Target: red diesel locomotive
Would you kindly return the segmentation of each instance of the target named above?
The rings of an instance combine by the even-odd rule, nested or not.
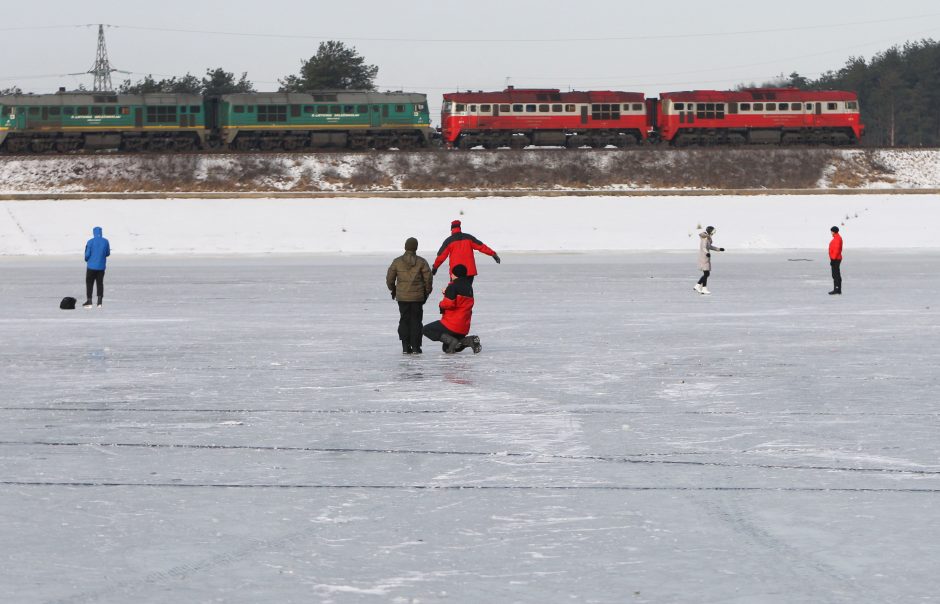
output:
[[[488,148],[508,147],[519,148],[531,145],[579,147],[583,146],[604,147],[609,145],[622,147],[645,140],[649,133],[646,102],[643,93],[602,91],[580,92],[562,92],[557,89],[517,89],[510,87],[502,92],[472,92],[444,94],[441,123],[443,139],[446,145],[461,148],[481,146]]]
[[[625,146],[649,140],[660,140],[675,145],[752,144],[855,144],[864,134],[856,93],[840,91],[804,91],[793,88],[770,88],[735,91],[694,91],[662,93],[659,99],[646,99],[642,93],[610,91],[562,92],[556,89],[515,89],[511,87],[502,92],[470,92],[445,94],[441,122],[443,142],[449,147],[466,148],[481,146],[485,148],[538,146],[587,147]]]
[[[859,141],[865,130],[860,118],[858,98],[855,93],[836,91],[804,91],[793,88],[779,89],[748,89],[740,91],[695,91],[662,93],[658,102],[654,125],[661,139],[676,145],[701,144],[852,144]]]

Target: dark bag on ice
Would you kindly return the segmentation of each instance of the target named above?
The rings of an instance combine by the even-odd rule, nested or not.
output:
[[[77,301],[74,297],[64,297],[60,303],[60,309],[67,310],[75,310]]]

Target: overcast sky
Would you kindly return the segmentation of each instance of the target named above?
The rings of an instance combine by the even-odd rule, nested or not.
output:
[[[66,76],[92,67],[97,28],[74,26],[89,23],[114,24],[106,32],[112,65],[135,73],[113,75],[116,86],[120,79],[204,73],[206,68],[220,66],[230,71],[246,72],[259,90],[277,89],[277,79],[298,71],[301,59],[313,56],[320,40],[342,39],[379,67],[379,89],[403,89],[428,93],[432,112],[439,111],[441,93],[458,89],[502,89],[507,82],[519,87],[630,90],[653,95],[666,90],[728,88],[743,82],[762,81],[793,70],[810,77],[842,66],[850,55],[869,56],[892,45],[927,37],[940,38],[940,5],[934,0],[854,0],[850,1],[790,0],[709,1],[545,0],[408,0],[396,2],[366,0],[314,1],[256,0],[131,2],[127,0],[45,0],[39,5],[17,4],[17,10],[5,10],[0,29],[0,88],[17,85],[27,91],[50,92],[62,87],[91,86],[91,76]],[[237,35],[148,30],[144,28],[241,33]]]

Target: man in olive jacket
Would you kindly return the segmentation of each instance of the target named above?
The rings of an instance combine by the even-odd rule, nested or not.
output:
[[[423,306],[431,293],[433,277],[428,263],[424,258],[417,256],[418,240],[412,237],[405,242],[405,253],[393,261],[387,272],[386,282],[392,299],[398,301],[400,316],[398,332],[402,345],[403,354],[421,354],[423,318]]]

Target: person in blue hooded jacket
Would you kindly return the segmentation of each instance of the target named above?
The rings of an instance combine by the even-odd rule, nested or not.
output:
[[[103,236],[101,227],[96,226],[93,230],[93,238],[87,242],[84,257],[87,264],[86,277],[86,301],[83,305],[84,308],[92,308],[92,299],[93,287],[96,283],[98,296],[97,303],[98,308],[102,308],[103,296],[103,281],[106,268],[107,258],[110,254],[110,245],[108,240]]]

